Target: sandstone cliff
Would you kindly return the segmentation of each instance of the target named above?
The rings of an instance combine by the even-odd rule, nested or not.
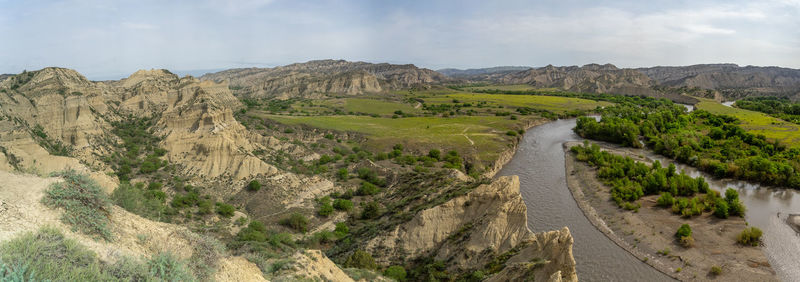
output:
[[[519,193],[519,181],[517,176],[499,178],[490,184],[484,184],[463,196],[452,199],[440,205],[421,211],[410,221],[394,228],[390,231],[371,240],[367,245],[368,249],[375,254],[378,261],[387,264],[412,257],[431,256],[438,260],[447,261],[449,269],[455,272],[469,270],[485,265],[500,254],[509,253],[511,257],[506,263],[507,269],[497,275],[497,281],[532,276],[537,280],[558,279],[569,281],[576,281],[575,262],[572,256],[572,238],[568,229],[535,234],[527,228],[527,209]]]
[[[637,69],[664,86],[677,87],[683,87],[707,89],[720,91],[726,98],[731,100],[743,97],[755,95],[761,96],[765,95],[782,96],[800,99],[800,70],[787,68],[773,67],[740,66],[733,64],[708,64],[704,65],[698,65],[675,67],[657,67],[643,68]]]
[[[264,98],[319,97],[326,94],[338,94],[351,95],[382,92],[389,90],[416,87],[425,87],[429,84],[442,82],[450,80],[445,76],[431,70],[419,68],[413,65],[376,64],[361,62],[351,62],[340,60],[320,60],[272,68],[257,68],[235,69],[204,75],[201,79],[229,83],[236,95],[249,98]]]

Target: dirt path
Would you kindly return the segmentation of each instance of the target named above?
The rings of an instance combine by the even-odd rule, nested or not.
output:
[[[463,136],[469,141],[472,146],[474,146],[475,143],[473,142],[466,133],[466,131],[471,127],[468,127],[464,128],[464,129],[461,134]]]

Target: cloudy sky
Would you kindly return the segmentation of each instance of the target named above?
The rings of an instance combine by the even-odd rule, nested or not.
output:
[[[119,78],[142,68],[167,68],[175,71],[215,69],[250,66],[273,66],[324,58],[413,64],[434,69],[447,67],[470,68],[503,65],[543,66],[548,65],[581,65],[589,63],[612,63],[622,67],[711,63],[736,63],[742,65],[771,65],[800,68],[800,0],[742,1],[737,0],[695,1],[590,1],[559,0],[553,1],[347,1],[245,0],[153,1],[147,0],[125,1],[88,0],[48,1],[28,0],[22,1],[0,0],[0,73],[13,73],[50,66],[74,68],[93,79]]]

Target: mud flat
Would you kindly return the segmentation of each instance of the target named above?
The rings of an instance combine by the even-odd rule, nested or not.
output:
[[[670,210],[656,206],[657,195],[646,196],[636,201],[642,205],[638,212],[627,211],[618,207],[610,198],[610,189],[596,178],[596,169],[576,160],[567,148],[582,144],[578,142],[568,142],[564,144],[567,184],[578,205],[592,224],[615,243],[634,256],[668,276],[684,281],[706,281],[710,280],[729,281],[779,281],[760,247],[745,247],[736,243],[736,236],[748,225],[743,218],[717,219],[709,211],[702,215],[687,219],[674,214]],[[696,240],[693,248],[683,248],[673,236],[681,224],[689,224],[692,228],[692,237]],[[639,161],[648,161],[645,157],[635,154],[629,150],[599,144],[605,149],[616,154],[627,155]],[[709,272],[713,266],[721,267],[722,271],[721,275],[714,275]]]

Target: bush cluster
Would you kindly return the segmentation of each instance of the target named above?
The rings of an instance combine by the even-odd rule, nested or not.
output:
[[[111,201],[96,182],[84,174],[80,174],[73,170],[58,172],[52,175],[62,177],[64,181],[51,184],[49,188],[45,191],[45,196],[41,201],[47,206],[53,208],[62,208],[64,211],[62,215],[61,220],[72,227],[74,231],[80,231],[86,234],[93,235],[108,241],[112,241],[109,216]]]

